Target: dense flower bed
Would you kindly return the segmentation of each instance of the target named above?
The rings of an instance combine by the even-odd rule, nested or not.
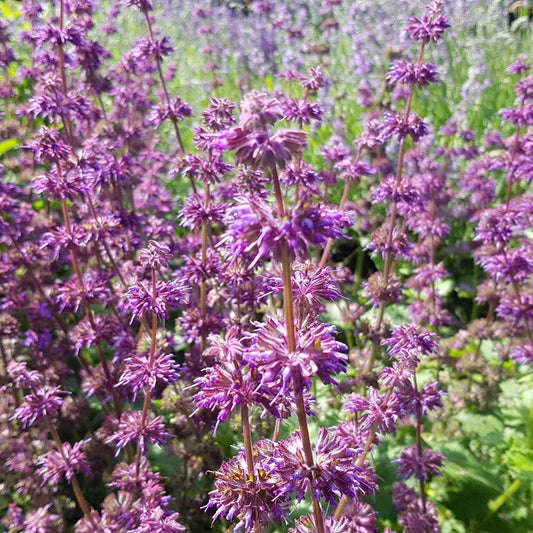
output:
[[[460,18],[478,2],[396,2],[377,11],[376,2],[203,2],[154,5],[150,0],[15,2],[1,1],[0,48],[2,115],[0,151],[0,379],[0,520],[6,532],[183,532],[222,531],[324,533],[529,531],[533,526],[530,504],[533,466],[533,320],[532,173],[533,75],[524,49],[530,34],[527,9],[508,27],[506,18],[494,38],[507,43],[516,57],[495,75],[502,92],[492,100],[483,90],[492,83],[483,60],[462,82],[458,99],[453,41],[461,31],[480,37],[486,20],[457,28]],[[186,65],[190,42],[206,71],[192,91]],[[184,28],[175,43],[157,31],[171,20]],[[126,46],[120,33],[128,25],[140,33]],[[360,18],[375,22],[381,16],[380,32],[362,28]],[[492,102],[499,106],[485,119],[474,116]]]

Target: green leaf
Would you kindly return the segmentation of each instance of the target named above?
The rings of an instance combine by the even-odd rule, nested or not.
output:
[[[468,434],[473,434],[482,438],[494,433],[501,435],[504,425],[497,417],[491,414],[483,415],[466,411],[461,411],[456,416],[456,418],[461,425],[464,432]]]
[[[19,143],[18,139],[12,138],[7,140],[0,142],[0,156],[1,156],[19,145]]]

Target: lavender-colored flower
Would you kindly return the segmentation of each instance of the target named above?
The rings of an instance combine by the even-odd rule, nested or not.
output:
[[[399,84],[404,84],[419,87],[423,87],[439,81],[435,64],[430,62],[421,64],[408,61],[404,59],[400,59],[395,61],[389,71],[387,78],[388,82],[392,85]]]
[[[515,282],[519,283],[530,278],[533,271],[533,256],[528,245],[522,247],[500,253],[494,253],[494,251],[489,249],[486,254],[478,256],[478,261],[486,272],[497,281]]]
[[[80,249],[86,248],[88,246],[90,239],[90,235],[86,232],[84,228],[73,222],[70,226],[70,231],[63,227],[44,233],[41,238],[41,243],[40,247],[43,249],[48,248],[52,248],[53,258],[54,262],[58,260],[62,252],[73,247]]]
[[[288,513],[288,501],[285,495],[279,489],[284,487],[286,479],[281,478],[279,471],[280,460],[276,456],[277,444],[270,441],[263,440],[257,442],[254,447],[254,472],[249,474],[244,451],[239,452],[234,458],[229,461],[224,462],[216,473],[215,488],[210,494],[210,499],[206,507],[214,507],[216,511],[213,518],[223,516],[228,520],[239,518],[234,531],[252,531],[256,524],[270,524],[284,520]]]
[[[152,282],[144,281],[139,281],[135,284],[129,287],[126,293],[126,306],[132,314],[132,318],[142,316],[148,312],[154,313],[160,318],[168,318],[169,309],[183,305],[186,300],[187,290],[182,279],[176,279],[169,281],[158,280],[153,287]]]
[[[370,303],[375,307],[378,307],[383,304],[394,303],[400,302],[403,294],[402,285],[397,275],[391,273],[385,281],[383,273],[378,271],[369,276],[368,280],[363,283],[364,292],[369,298]]]
[[[152,124],[157,128],[166,120],[174,122],[183,120],[186,117],[190,117],[192,114],[192,107],[184,101],[179,96],[173,98],[169,103],[165,102],[161,102],[156,105],[151,113],[147,116],[147,121]]]
[[[336,504],[344,494],[353,498],[372,494],[377,488],[374,473],[369,467],[357,467],[354,457],[359,451],[346,446],[345,440],[337,437],[325,428],[320,428],[317,436],[315,448],[316,456],[314,469],[308,465],[304,456],[300,433],[297,431],[290,439],[279,442],[279,455],[283,460],[283,464],[278,466],[282,478],[286,480],[282,490],[295,493],[297,500],[302,501],[310,486],[314,496],[318,499],[324,498],[332,505]]]
[[[396,425],[400,417],[400,412],[397,398],[394,396],[387,397],[374,388],[369,388],[366,396],[356,393],[350,394],[344,404],[343,409],[356,413],[362,430],[369,430],[374,426],[382,433],[395,433],[396,429]]]
[[[152,392],[155,388],[157,383],[163,383],[170,384],[179,380],[178,367],[171,355],[160,351],[156,351],[153,362],[150,362],[150,355],[146,353],[133,355],[125,360],[123,372],[116,386],[124,385],[129,387],[133,393],[133,400],[135,400],[137,393],[141,390],[147,388]]]
[[[291,284],[294,305],[302,319],[307,316],[316,316],[323,312],[325,308],[323,301],[335,301],[339,299],[341,295],[338,285],[333,275],[332,269],[328,266],[318,270],[308,260],[304,263],[298,262],[293,265]],[[268,287],[269,291],[279,294],[283,293],[283,282],[282,277],[275,276],[270,279]]]
[[[398,522],[404,526],[404,533],[440,533],[440,528],[437,519],[438,513],[434,505],[430,501],[426,501],[424,506],[421,500],[417,497],[416,492],[403,483],[393,483],[393,501],[396,508],[399,512]]]
[[[376,174],[376,169],[370,164],[364,161],[358,161],[351,157],[346,156],[338,162],[334,167],[341,171],[339,177],[345,181],[354,182],[358,182],[362,176],[371,176]]]
[[[526,344],[515,346],[511,352],[511,356],[517,363],[522,364],[526,364],[533,365],[533,345],[530,343],[526,343]]]
[[[112,479],[109,485],[121,491],[132,493],[142,492],[147,483],[161,483],[161,475],[157,472],[153,472],[150,468],[150,463],[145,457],[141,456],[139,463],[132,463],[130,464],[123,462],[118,463],[113,470]]]
[[[72,173],[68,173],[60,179],[56,173],[50,172],[46,172],[33,180],[32,185],[36,192],[46,194],[54,199],[73,199],[81,194],[85,194],[89,192],[90,188],[87,183],[83,182],[78,174]]]
[[[157,269],[168,266],[168,261],[173,257],[169,247],[165,244],[152,240],[150,240],[147,247],[142,249],[139,254],[139,259],[142,265],[146,267],[146,268]]]
[[[324,524],[325,530],[329,533],[355,533],[351,525],[350,520],[346,517],[342,517],[337,520],[332,517],[325,517]],[[289,529],[289,533],[316,533],[317,529],[316,528],[315,519],[313,515],[304,515],[296,521],[294,528]]]
[[[390,338],[383,340],[383,344],[387,345],[390,356],[395,358],[407,367],[413,368],[417,366],[420,361],[420,355],[429,355],[435,353],[437,349],[436,334],[423,330],[417,326],[412,324],[404,324],[395,329]]]
[[[202,113],[203,122],[208,128],[215,132],[219,132],[232,126],[236,121],[234,115],[235,104],[226,98],[216,98],[212,97],[209,105]]]
[[[15,409],[11,418],[21,420],[24,427],[28,427],[38,420],[44,417],[56,417],[64,403],[61,390],[57,386],[44,385],[32,391],[24,397],[22,404]]]
[[[444,461],[444,456],[439,452],[435,452],[427,448],[422,448],[422,455],[420,456],[417,445],[415,444],[404,449],[398,462],[398,473],[405,478],[414,477],[419,480],[427,481],[431,475],[441,475],[440,468]]]
[[[412,39],[416,41],[421,41],[428,44],[431,40],[436,42],[441,39],[444,32],[450,26],[446,18],[442,13],[442,0],[434,0],[428,7],[429,14],[425,14],[421,17],[412,17],[408,18],[408,23],[407,31]]]
[[[7,374],[15,387],[29,389],[35,389],[42,385],[44,380],[44,376],[35,370],[28,370],[26,361],[17,361],[13,359],[8,362],[7,369]]]
[[[93,271],[85,271],[82,276],[82,283],[81,287],[77,276],[72,276],[65,284],[58,289],[58,293],[56,297],[56,301],[61,311],[65,309],[70,309],[76,312],[81,306],[84,307],[96,302],[107,302],[109,297],[110,291],[106,281],[99,276],[99,274]]]
[[[54,484],[58,484],[64,475],[69,483],[77,472],[83,472],[88,473],[91,471],[89,463],[87,462],[86,453],[81,449],[89,440],[84,440],[75,443],[73,446],[68,443],[63,443],[61,452],[53,450],[40,457],[37,462],[40,467],[38,472],[42,477],[44,483],[50,482]]]
[[[116,431],[109,437],[105,440],[109,444],[114,444],[118,450],[122,449],[129,443],[135,443],[140,449],[142,454],[146,456],[148,444],[164,445],[169,435],[160,416],[153,418],[148,417],[144,420],[141,412],[137,411],[133,412],[129,411],[123,413],[121,417]]]
[[[183,224],[192,229],[197,229],[201,228],[203,223],[205,222],[212,225],[222,222],[229,207],[225,204],[217,204],[210,202],[206,205],[205,200],[198,195],[190,195],[181,213],[183,221]]]
[[[28,512],[25,517],[21,531],[28,533],[55,533],[58,529],[58,523],[60,519],[60,516],[51,512],[52,503],[50,503]],[[9,524],[15,526],[17,524]]]
[[[517,60],[506,68],[506,70],[508,73],[520,75],[528,71],[531,67],[528,61],[528,55],[522,55],[517,58]]]
[[[222,158],[218,155],[211,154],[210,157],[204,157],[194,154],[186,154],[179,162],[175,170],[191,178],[196,179],[209,184],[219,183],[223,178],[232,168],[232,166],[224,162]]]
[[[153,10],[153,8],[151,0],[121,0],[122,5],[123,5],[127,7],[131,6],[135,6],[139,8],[142,12],[148,12]]]
[[[500,301],[496,309],[499,316],[506,319],[509,323],[511,325],[518,328],[525,328],[527,324],[531,324],[533,320],[533,293],[524,287],[519,296],[507,293],[500,298]]]
[[[47,163],[66,160],[70,161],[73,156],[71,148],[63,139],[60,132],[55,128],[50,128],[42,126],[35,135],[33,139],[27,146],[35,155],[37,162],[42,163]]]
[[[227,243],[236,258],[244,253],[256,252],[256,256],[248,267],[251,268],[263,258],[271,256],[277,259],[281,258],[283,242],[287,244],[291,258],[299,257],[306,258],[309,254],[309,245],[322,245],[326,243],[328,238],[338,238],[342,236],[342,228],[352,223],[352,214],[321,204],[309,204],[304,202],[294,206],[289,210],[283,220],[274,216],[271,207],[264,201],[244,197],[239,199],[239,204],[229,211],[227,219],[228,228],[219,245]]]
[[[416,386],[411,381],[404,381],[397,387],[396,392],[398,396],[400,407],[405,414],[413,414],[419,417],[426,416],[428,412],[443,407],[442,399],[442,393],[437,382],[431,382],[426,384],[422,389],[418,390]]]
[[[241,163],[255,167],[260,166],[267,168],[279,167],[283,168],[291,158],[301,153],[307,144],[307,134],[300,130],[280,129],[271,135],[265,130],[253,130],[236,127],[221,133],[217,146],[218,150],[234,150],[236,158]]]
[[[263,130],[268,126],[274,124],[283,117],[283,109],[279,101],[271,96],[267,93],[254,90],[244,95],[241,105],[241,114],[239,124],[241,129]]]
[[[397,134],[399,141],[409,136],[416,142],[429,133],[427,125],[419,115],[413,112],[410,113],[406,122],[404,114],[389,112],[385,112],[383,125],[379,134],[379,140],[383,143],[393,136]]]
[[[162,60],[164,56],[169,55],[174,49],[170,42],[169,37],[164,37],[160,40],[153,40],[146,37],[140,37],[131,52],[133,60],[142,62],[150,58],[160,61]]]
[[[288,121],[303,124],[309,124],[312,120],[320,122],[322,119],[323,110],[321,106],[305,99],[299,100],[288,98],[282,102],[284,116]]]
[[[312,93],[316,92],[321,88],[325,86],[326,80],[321,69],[318,65],[317,67],[311,67],[308,76],[300,76],[300,85],[307,90]]]
[[[130,530],[130,533],[186,533],[186,528],[179,523],[179,513],[164,509],[160,506],[149,506],[141,512],[139,519],[140,526]]]
[[[306,322],[295,332],[296,338],[296,352],[289,352],[286,327],[285,323],[278,319],[272,318],[255,331],[255,350],[247,356],[251,364],[260,371],[262,383],[276,391],[281,395],[291,396],[295,393],[300,394],[310,390],[313,375],[317,375],[325,384],[331,383],[337,384],[333,376],[340,372],[344,372],[347,359],[345,352],[346,346],[334,339],[335,327],[315,321]]]

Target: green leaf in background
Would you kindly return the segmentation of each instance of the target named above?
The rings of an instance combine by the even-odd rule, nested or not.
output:
[[[489,436],[493,438],[495,442],[493,443],[503,442],[502,434],[504,427],[502,421],[495,416],[491,414],[484,415],[467,411],[461,411],[456,415],[456,419],[460,424],[465,433],[476,435],[484,440]]]
[[[0,156],[17,147],[18,147],[19,143],[18,139],[13,138],[0,142]]]

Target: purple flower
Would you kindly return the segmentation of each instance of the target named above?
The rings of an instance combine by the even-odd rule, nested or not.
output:
[[[43,384],[44,376],[35,370],[28,370],[26,362],[13,360],[8,361],[7,370],[7,374],[15,387],[30,389],[36,388]]]
[[[514,359],[517,363],[522,364],[526,364],[533,365],[533,344],[527,342],[526,344],[513,347],[511,354],[512,359]]]
[[[359,451],[346,446],[346,441],[334,435],[326,428],[319,428],[315,448],[316,459],[313,469],[308,465],[304,455],[300,432],[296,431],[291,438],[279,443],[279,454],[283,464],[278,466],[281,476],[286,481],[282,491],[295,493],[297,500],[301,502],[310,487],[317,500],[323,498],[331,505],[335,505],[344,494],[353,498],[372,494],[378,488],[373,471],[368,467],[360,467],[356,465],[354,457]]]
[[[108,485],[124,492],[134,493],[132,494],[143,492],[148,484],[161,483],[161,475],[157,472],[153,472],[150,468],[150,463],[146,457],[141,456],[139,463],[132,463],[130,464],[123,462],[118,463],[113,470],[112,480]]]
[[[153,40],[146,37],[140,37],[131,52],[133,59],[137,61],[143,61],[149,58],[152,58],[158,61],[162,60],[164,56],[169,55],[174,49],[171,44],[169,37],[164,37],[160,40]]]
[[[85,271],[82,276],[81,286],[77,276],[72,276],[63,286],[59,287],[56,301],[61,311],[65,309],[70,309],[76,312],[80,306],[86,306],[96,302],[107,302],[110,294],[109,288],[105,280],[99,277],[97,273],[93,271]]]
[[[139,518],[140,526],[130,530],[130,533],[186,533],[186,528],[178,522],[179,518],[179,513],[163,509],[161,506],[149,506],[142,510]]]
[[[400,302],[403,294],[402,286],[398,277],[394,274],[389,275],[387,280],[385,281],[383,273],[378,271],[369,276],[368,280],[363,283],[364,291],[365,295],[369,297],[369,301],[374,307],[378,307],[382,304],[389,303],[396,303]]]
[[[407,31],[413,40],[428,43],[432,40],[436,42],[441,39],[445,30],[450,27],[449,23],[442,13],[442,0],[434,0],[428,7],[429,15],[425,14],[421,17],[412,17],[408,18],[408,23]]]
[[[32,391],[24,397],[22,404],[15,409],[11,418],[21,420],[24,427],[28,427],[38,420],[44,417],[56,417],[65,400],[61,396],[62,392],[57,386],[44,385]]]
[[[302,319],[307,316],[316,316],[325,310],[324,301],[335,301],[342,297],[337,283],[333,275],[332,269],[329,267],[318,269],[308,261],[304,263],[298,262],[293,265],[291,282],[294,305]],[[283,291],[283,282],[282,277],[275,276],[269,280],[268,291],[280,295]]]
[[[116,386],[124,385],[129,386],[133,393],[133,400],[135,400],[137,393],[141,390],[148,388],[151,392],[155,389],[157,382],[169,384],[179,380],[178,367],[171,355],[160,351],[156,351],[153,362],[150,362],[150,355],[146,353],[133,355],[125,360],[123,372]]]
[[[429,355],[435,353],[437,350],[436,334],[423,330],[417,326],[412,324],[405,324],[396,328],[393,332],[390,338],[383,340],[383,342],[388,348],[389,355],[395,358],[407,367],[412,368],[417,366],[420,361],[419,355]]]
[[[528,71],[531,67],[528,61],[528,55],[520,55],[515,62],[507,67],[506,71],[510,73],[520,75]]]
[[[69,232],[65,227],[60,227],[56,230],[44,233],[41,238],[41,243],[40,247],[43,249],[48,247],[52,248],[53,256],[53,260],[57,261],[61,253],[73,246],[79,249],[88,247],[90,236],[85,229],[77,224],[71,223]]]
[[[239,124],[241,129],[263,130],[268,126],[274,124],[283,117],[283,109],[279,101],[266,93],[254,90],[244,95],[241,105],[241,114]]]
[[[420,64],[408,61],[404,59],[400,59],[395,61],[389,71],[387,76],[387,80],[391,85],[400,84],[412,85],[418,87],[422,87],[439,81],[435,63],[424,63]]]
[[[323,110],[320,105],[310,102],[305,99],[299,100],[288,98],[282,102],[284,116],[288,121],[303,124],[309,124],[312,120],[321,121],[323,112]]]
[[[49,128],[42,126],[35,135],[33,140],[26,146],[34,152],[37,162],[42,163],[47,163],[65,160],[70,161],[73,156],[70,146],[64,142],[60,132],[55,128]]]
[[[419,455],[417,444],[415,444],[404,449],[398,462],[398,474],[405,478],[414,477],[419,480],[427,481],[431,475],[441,475],[440,468],[444,461],[444,456],[439,452],[435,452],[427,448],[422,448],[422,456]]]
[[[393,501],[396,508],[399,512],[398,521],[404,527],[403,531],[407,533],[439,533],[441,530],[437,520],[438,513],[434,505],[430,501],[426,501],[424,506],[421,500],[417,497],[416,492],[403,483],[393,483]]]
[[[411,381],[404,381],[399,383],[395,391],[398,397],[400,406],[403,412],[407,414],[413,414],[420,417],[427,416],[428,412],[444,406],[441,399],[442,393],[439,389],[439,384],[436,382],[431,382],[427,384],[419,391]]]
[[[530,278],[533,271],[533,256],[528,245],[512,250],[506,251],[504,250],[500,253],[494,253],[494,251],[489,249],[486,254],[479,256],[478,261],[486,272],[497,281],[503,280],[507,282],[521,282]]]
[[[410,113],[406,122],[404,114],[389,112],[385,112],[383,125],[379,134],[379,138],[380,142],[385,142],[392,136],[397,135],[399,140],[405,139],[408,135],[416,142],[421,138],[429,133],[428,126],[427,125],[420,116],[413,112]]]
[[[206,205],[205,200],[198,195],[192,195],[189,196],[181,214],[183,220],[183,224],[192,229],[196,229],[201,228],[202,224],[206,222],[211,225],[217,224],[222,222],[227,211],[228,207],[226,204],[216,204],[212,202]]]
[[[169,435],[160,416],[153,418],[147,417],[143,420],[142,412],[136,411],[133,412],[129,411],[123,413],[120,419],[117,430],[111,436],[106,439],[106,443],[113,444],[117,447],[117,451],[123,448],[129,443],[135,443],[139,448],[144,456],[147,452],[147,446],[149,443],[159,445],[164,445]]]
[[[262,200],[244,197],[239,199],[239,204],[229,211],[227,219],[228,229],[218,245],[227,244],[232,250],[235,258],[244,253],[256,252],[255,257],[249,266],[250,270],[261,259],[271,256],[277,259],[281,258],[282,248],[281,243],[285,242],[288,246],[289,253],[292,258],[298,257],[304,258],[309,256],[309,245],[322,245],[326,243],[328,238],[338,238],[343,235],[342,228],[346,227],[352,223],[352,214],[321,204],[310,204],[306,202],[299,203],[291,208],[282,219],[273,215],[271,206]]]
[[[211,184],[220,182],[223,178],[232,168],[232,166],[224,162],[221,156],[211,154],[210,157],[202,157],[195,154],[187,154],[181,159],[176,167],[176,171],[184,174],[189,177]]]
[[[147,247],[142,249],[139,255],[139,259],[142,265],[146,267],[146,268],[157,269],[168,266],[168,261],[173,257],[169,247],[165,244],[152,240],[150,240]]]
[[[332,517],[325,517],[324,524],[325,530],[329,533],[351,533],[355,530],[352,529],[350,519],[344,516],[337,520]],[[304,515],[297,520],[294,528],[289,529],[289,533],[316,533],[317,529],[316,528],[315,519],[313,515]]]
[[[307,144],[307,134],[300,130],[292,130],[286,129],[278,130],[271,135],[265,130],[252,130],[236,127],[222,133],[219,138],[218,149],[235,151],[235,156],[240,163],[256,167],[261,166],[268,168],[276,166],[283,168],[292,157],[301,153]]]
[[[325,86],[326,80],[319,66],[315,67],[311,67],[309,72],[309,76],[300,76],[300,85],[307,90],[312,93],[316,92],[321,88]]]
[[[187,290],[182,279],[175,279],[175,280],[167,281],[158,280],[154,285],[148,281],[139,281],[135,284],[129,287],[126,293],[126,306],[132,314],[132,318],[141,316],[148,312],[154,313],[160,318],[168,318],[169,310],[180,306],[184,304],[186,300]]]
[[[51,512],[50,509],[53,505],[50,503],[28,512],[25,517],[22,527],[24,528],[20,531],[27,533],[53,533],[57,531],[59,526],[58,523],[60,516]]]
[[[192,107],[184,101],[178,96],[173,98],[169,104],[165,101],[158,103],[153,110],[147,117],[148,122],[152,124],[157,128],[166,120],[170,120],[172,122],[181,121],[183,118],[192,116]]]
[[[285,494],[281,491],[287,481],[280,476],[279,467],[281,460],[276,457],[277,444],[266,440],[260,440],[254,446],[254,473],[249,475],[244,451],[239,452],[232,460],[223,462],[216,474],[215,489],[209,493],[210,498],[207,507],[212,507],[216,509],[213,519],[223,516],[228,520],[238,519],[234,531],[252,531],[256,523],[265,525],[283,521],[288,513],[288,500]]]
[[[202,113],[203,122],[208,128],[215,132],[218,132],[230,127],[236,122],[234,115],[235,104],[226,98],[216,98],[212,97],[209,105]]]
[[[400,417],[397,400],[395,396],[391,396],[388,400],[374,388],[369,388],[366,397],[356,393],[352,393],[344,403],[344,409],[358,414],[358,422],[361,426],[361,430],[368,430],[375,426],[383,434],[396,432],[396,425]]]
[[[309,391],[313,376],[317,375],[325,384],[331,383],[337,384],[333,376],[340,372],[344,372],[347,359],[345,345],[334,339],[335,327],[315,321],[304,323],[296,330],[296,348],[295,352],[289,352],[286,327],[284,322],[278,319],[273,318],[256,330],[254,350],[247,354],[250,363],[260,371],[262,383],[274,390],[278,391],[278,395],[288,395],[299,394]]]
[[[51,482],[55,484],[59,483],[64,475],[68,482],[71,481],[76,472],[82,472],[88,473],[91,471],[89,463],[87,462],[86,455],[82,448],[89,440],[84,440],[75,443],[73,446],[68,443],[62,443],[62,451],[50,451],[38,459],[37,464],[40,465],[38,472],[43,478],[43,483]]]
[[[127,7],[132,6],[136,6],[143,12],[147,12],[153,10],[153,6],[152,5],[151,0],[121,0],[122,5],[126,6]]]

